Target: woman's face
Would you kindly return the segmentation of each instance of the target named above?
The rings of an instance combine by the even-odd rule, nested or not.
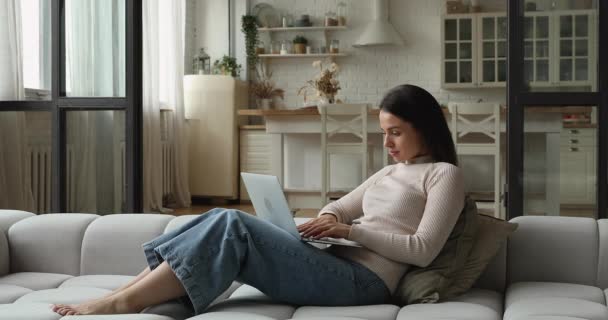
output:
[[[428,153],[426,146],[422,137],[416,129],[411,124],[388,112],[381,110],[379,116],[380,125],[384,136],[384,145],[395,162],[403,162],[420,156],[427,155]]]

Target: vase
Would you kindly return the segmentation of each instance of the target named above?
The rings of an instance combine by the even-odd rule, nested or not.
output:
[[[260,109],[265,110],[269,110],[271,105],[271,99],[265,98],[263,99],[258,99],[257,101],[259,110]]]

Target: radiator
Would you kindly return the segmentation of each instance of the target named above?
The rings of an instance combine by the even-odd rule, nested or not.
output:
[[[47,145],[33,145],[28,147],[26,158],[26,170],[28,170],[34,203],[34,211],[40,213],[46,213],[50,212],[51,202],[51,147]]]
[[[162,171],[162,190],[163,204],[165,204],[165,199],[173,193],[174,169],[174,162],[175,156],[172,135],[173,131],[172,128],[173,112],[169,110],[162,110],[160,119],[161,133]]]

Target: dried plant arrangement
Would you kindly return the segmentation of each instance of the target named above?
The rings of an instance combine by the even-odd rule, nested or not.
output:
[[[339,82],[336,78],[340,70],[338,65],[334,62],[329,61],[325,62],[328,67],[324,68],[324,63],[319,60],[313,62],[312,66],[320,70],[319,74],[314,79],[307,81],[307,84],[298,90],[298,95],[303,95],[305,104],[307,101],[307,94],[309,89],[315,90],[316,96],[328,103],[335,103],[335,96],[341,88]]]
[[[256,69],[257,81],[251,85],[252,94],[259,99],[272,99],[275,97],[279,97],[284,100],[284,89],[276,88],[275,81],[271,80],[272,72],[268,72],[263,64],[257,64]]]

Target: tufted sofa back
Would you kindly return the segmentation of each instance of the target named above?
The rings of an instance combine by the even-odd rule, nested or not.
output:
[[[508,283],[524,281],[542,281],[580,284],[606,288],[608,284],[608,251],[606,247],[608,235],[608,221],[588,218],[560,217],[556,216],[525,216],[512,219],[512,222],[519,223],[519,228],[509,237],[507,252],[507,279]]]
[[[35,215],[21,213],[18,219],[1,209],[0,224],[0,245],[0,275],[19,272],[43,272],[76,275],[108,274],[135,275],[147,265],[140,244],[191,221],[196,215],[178,217],[156,214],[128,214],[101,216],[90,214],[61,214]],[[597,286],[603,288],[608,288],[608,219],[598,220],[581,218],[524,216],[512,219],[520,225],[509,239],[508,244],[501,249],[474,286],[504,292],[507,284],[520,281],[544,281],[574,283]]]

